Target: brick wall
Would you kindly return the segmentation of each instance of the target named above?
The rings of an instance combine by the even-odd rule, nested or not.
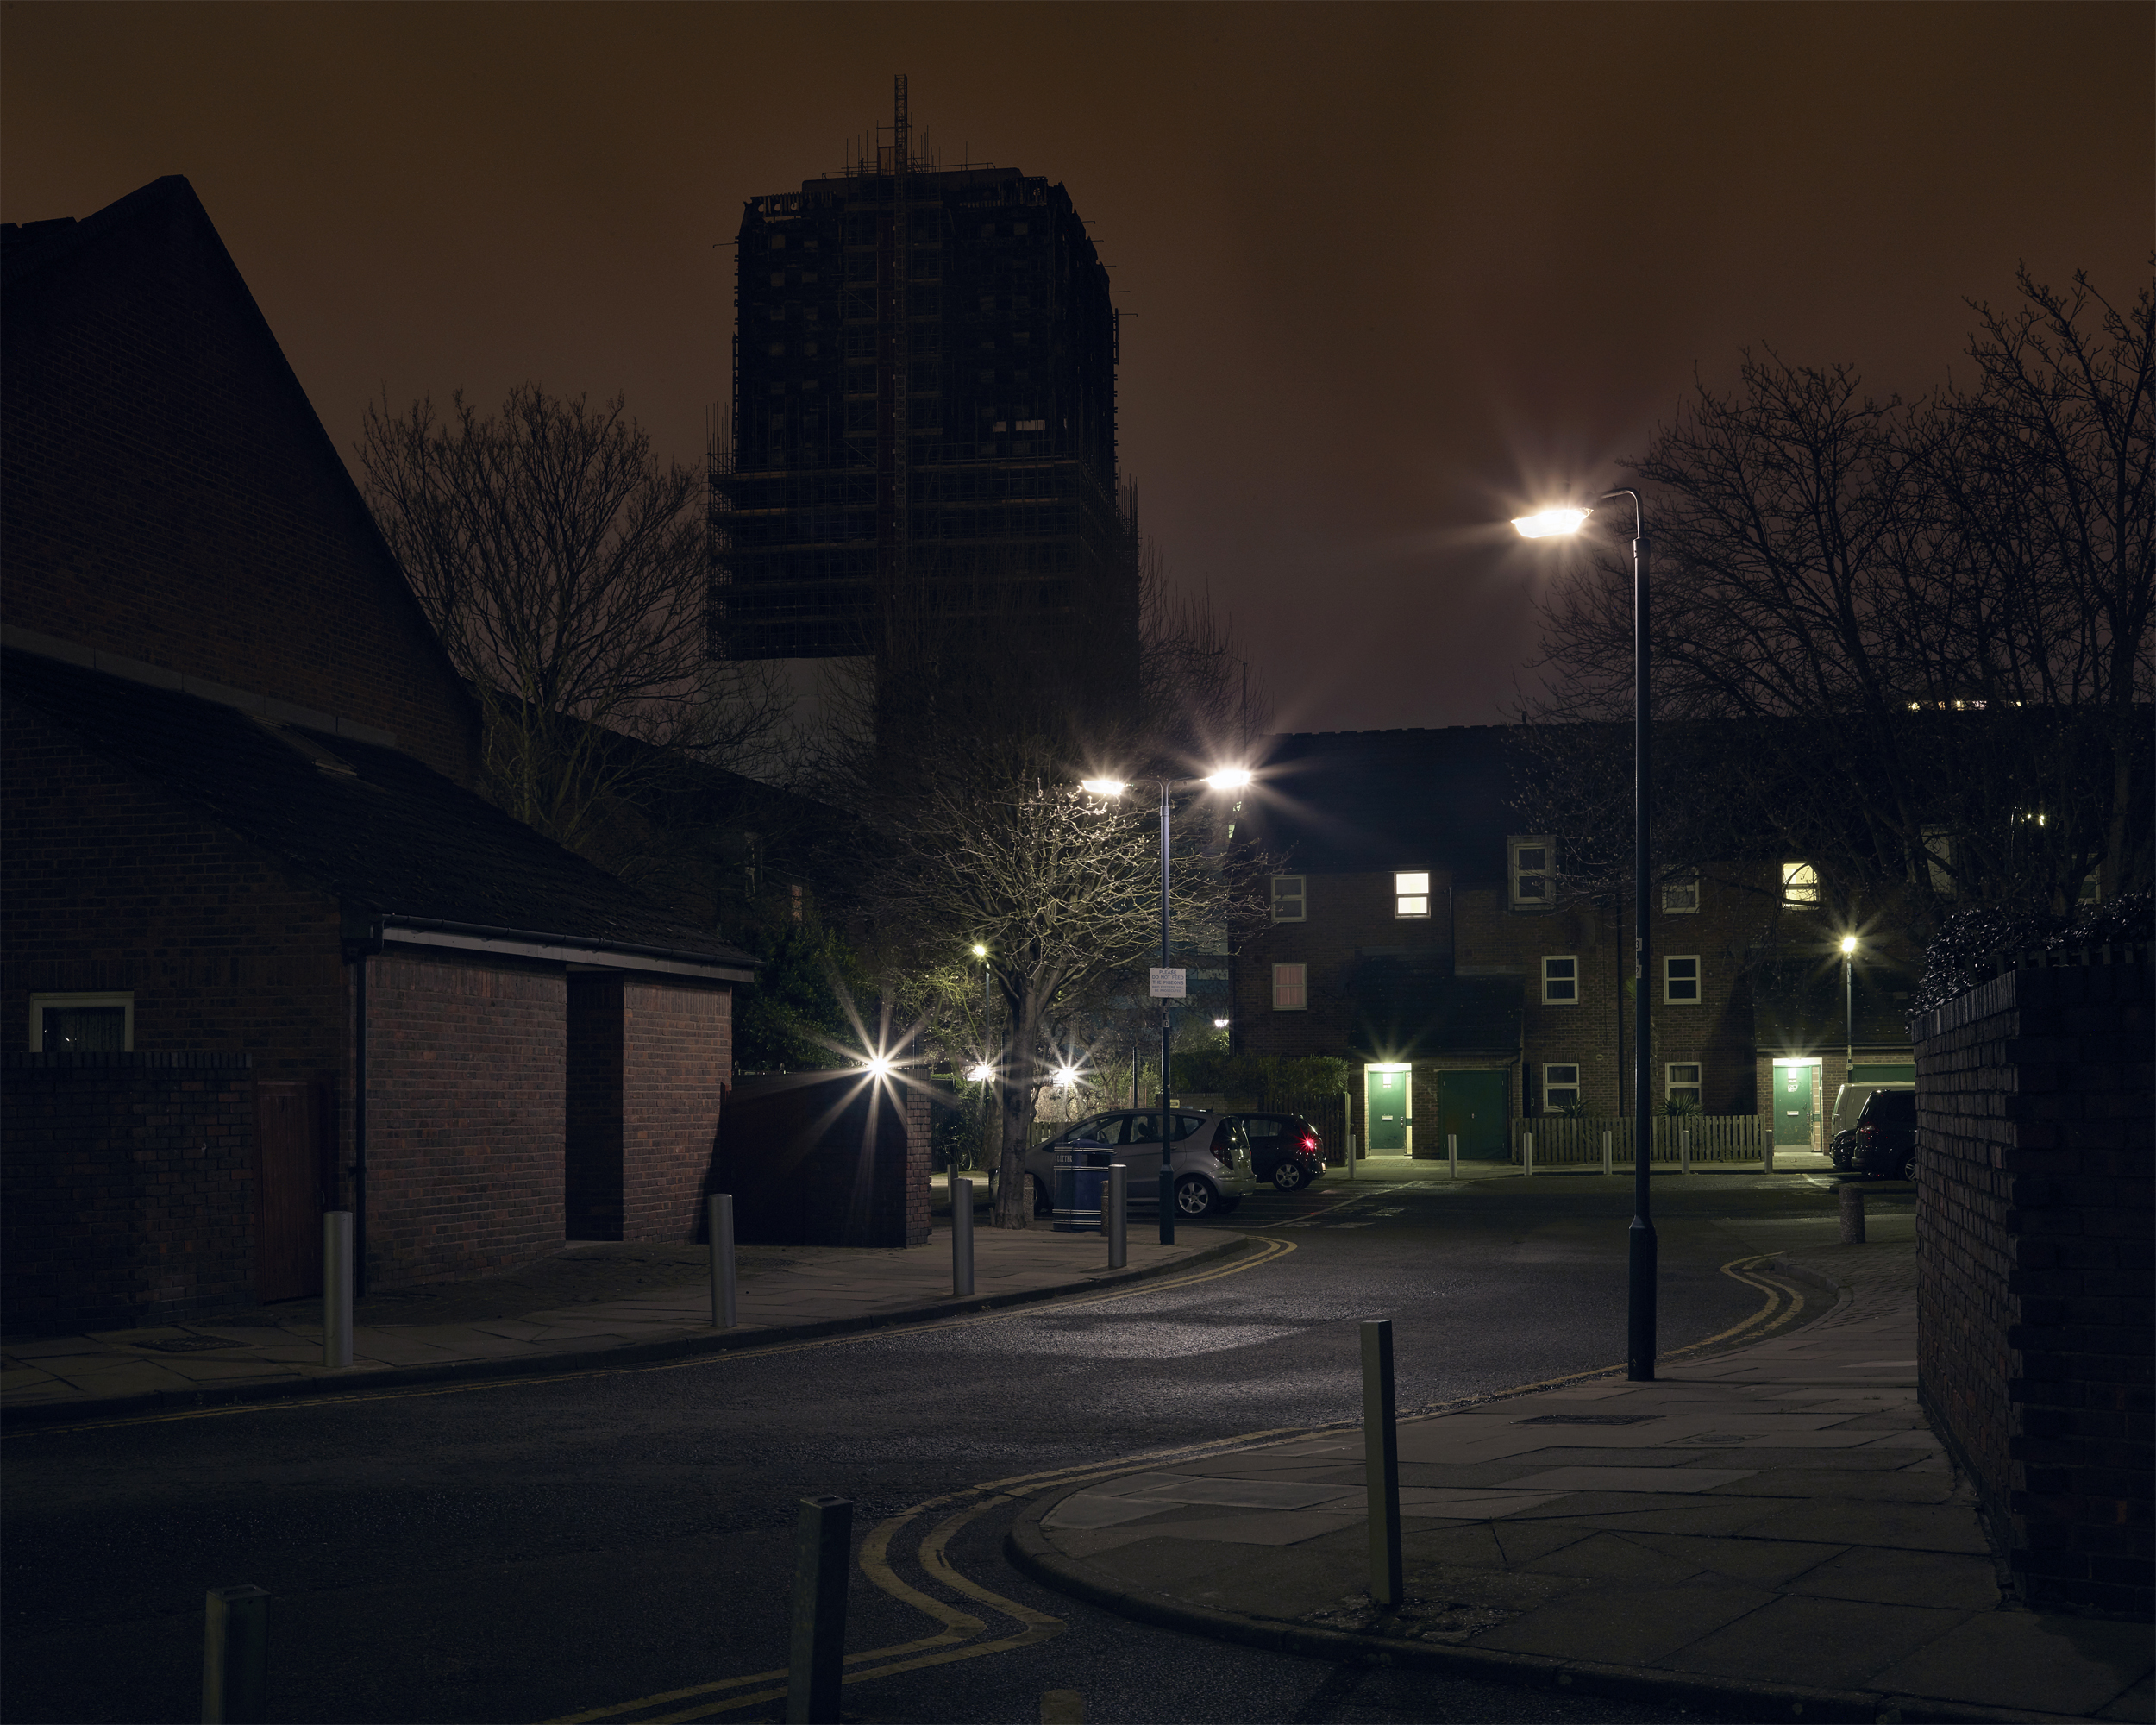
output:
[[[476,963],[390,951],[368,962],[367,1285],[384,1289],[480,1273],[557,1250],[564,1237],[567,988],[560,969],[495,958]]]
[[[929,1239],[929,1097],[913,1086],[868,1084],[849,1074],[804,1073],[748,1080],[728,1095],[714,1189],[735,1195],[736,1237],[745,1241],[893,1247],[926,1245]]]
[[[0,536],[7,545],[6,599],[9,624],[394,731],[401,747],[461,784],[472,784],[478,759],[477,716],[318,420],[192,193],[181,182],[135,194],[131,219],[107,220],[75,252],[9,287],[4,323],[4,435],[0,436]]]
[[[2156,1597],[2152,1558],[2152,1157],[2156,1155],[2152,1068],[2156,977],[2144,962],[2013,970],[1928,1013],[1916,1024],[1920,1389],[1934,1423],[1973,1480],[2021,1595],[2031,1603],[2147,1615]]]
[[[623,1233],[624,1240],[687,1242],[698,1238],[704,1195],[711,1187],[723,1097],[731,1079],[730,989],[630,978],[623,985],[622,1103]]]
[[[0,938],[9,959],[0,986],[0,1050],[28,1048],[29,996],[41,992],[132,991],[136,1051],[248,1053],[262,1076],[311,1076],[344,1063],[347,985],[336,900],[285,875],[279,865],[216,823],[80,743],[34,711],[10,700],[0,722],[0,800],[5,805],[8,865],[0,882]]]
[[[0,1294],[10,1333],[55,1333],[168,1322],[213,1314],[253,1302],[255,1261],[254,1076],[246,1054],[12,1054],[0,1072],[5,1150],[0,1153]]]
[[[1300,923],[1267,923],[1232,969],[1235,1045],[1255,1054],[1287,1057],[1344,1053],[1351,1021],[1344,989],[1363,957],[1386,955],[1442,969],[1451,965],[1452,948],[1452,881],[1449,874],[1432,874],[1431,914],[1426,918],[1395,917],[1394,876],[1388,872],[1306,875],[1306,919]],[[1301,1011],[1274,1010],[1271,965],[1276,962],[1307,964],[1308,1007]]]
[[[585,1240],[623,1239],[623,1008],[624,979],[619,973],[573,975],[566,981],[565,1228],[567,1239]]]

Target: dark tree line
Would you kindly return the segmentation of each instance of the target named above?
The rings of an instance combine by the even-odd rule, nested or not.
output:
[[[2010,308],[1976,304],[1967,378],[1914,402],[1871,398],[1849,367],[1796,365],[1770,351],[1748,354],[1733,392],[1701,387],[1630,468],[1645,497],[1651,544],[1658,861],[1671,875],[1737,856],[1802,858],[1818,869],[1827,901],[1854,918],[1892,921],[1925,938],[1956,907],[2000,901],[2070,907],[2093,878],[2105,897],[2148,886],[2151,872],[2152,604],[2156,585],[2156,284],[2115,304],[2083,276],[2059,292],[2021,273]],[[1532,699],[1522,819],[1570,839],[1564,862],[1575,891],[1607,891],[1629,871],[1633,610],[1628,557],[1608,554],[1582,570],[1544,612],[1543,695]]]

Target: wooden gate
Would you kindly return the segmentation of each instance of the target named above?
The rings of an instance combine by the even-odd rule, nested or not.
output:
[[[329,1207],[328,1087],[317,1081],[257,1081],[257,1300],[266,1302],[318,1295],[323,1290],[323,1213]]]

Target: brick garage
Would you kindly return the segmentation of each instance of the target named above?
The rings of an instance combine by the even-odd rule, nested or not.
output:
[[[1916,1024],[1920,1387],[1928,1413],[1975,1485],[2019,1593],[2031,1604],[2147,1615],[2156,1603],[2152,1493],[2152,1172],[2156,1150],[2151,1038],[2156,1036],[2156,978],[2146,948],[2102,954],[2133,959],[2010,970],[1927,1013]]]
[[[160,1053],[33,1054],[6,1054],[0,1097],[8,1122],[6,1156],[0,1159],[0,1294],[12,1333],[46,1333],[165,1323],[211,1315],[252,1303],[255,1271],[254,1076],[247,1054]]]

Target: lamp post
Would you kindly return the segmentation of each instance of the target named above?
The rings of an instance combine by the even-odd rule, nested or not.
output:
[[[1161,1009],[1161,1058],[1159,1105],[1161,1163],[1158,1187],[1159,1242],[1166,1246],[1175,1244],[1175,1205],[1169,1074],[1172,1057],[1172,1021],[1169,997],[1163,996]],[[1252,775],[1245,769],[1225,769],[1199,779],[1181,780],[1163,777],[1159,780],[1161,968],[1169,969],[1171,954],[1170,894],[1170,856],[1171,791],[1180,785],[1202,785],[1213,789],[1239,788],[1250,783]],[[1119,796],[1129,787],[1126,781],[1090,778],[1081,782],[1085,790],[1100,796]]]
[[[1627,1375],[1632,1381],[1651,1381],[1655,1377],[1658,1244],[1651,1211],[1651,1113],[1650,989],[1651,931],[1649,895],[1651,883],[1650,810],[1651,773],[1649,711],[1649,542],[1644,532],[1644,507],[1638,491],[1620,488],[1602,495],[1597,505],[1620,496],[1630,499],[1634,514],[1633,551],[1635,708],[1635,1009],[1633,1120],[1635,1128],[1634,1214],[1629,1232]],[[1564,507],[1514,520],[1522,536],[1534,538],[1576,533],[1593,510]]]
[[[1841,938],[1839,944],[1845,995],[1845,1067],[1842,1082],[1845,1086],[1849,1082],[1851,1069],[1853,1063],[1853,999],[1852,969],[1853,954],[1859,944],[1857,937],[1852,933]]]

